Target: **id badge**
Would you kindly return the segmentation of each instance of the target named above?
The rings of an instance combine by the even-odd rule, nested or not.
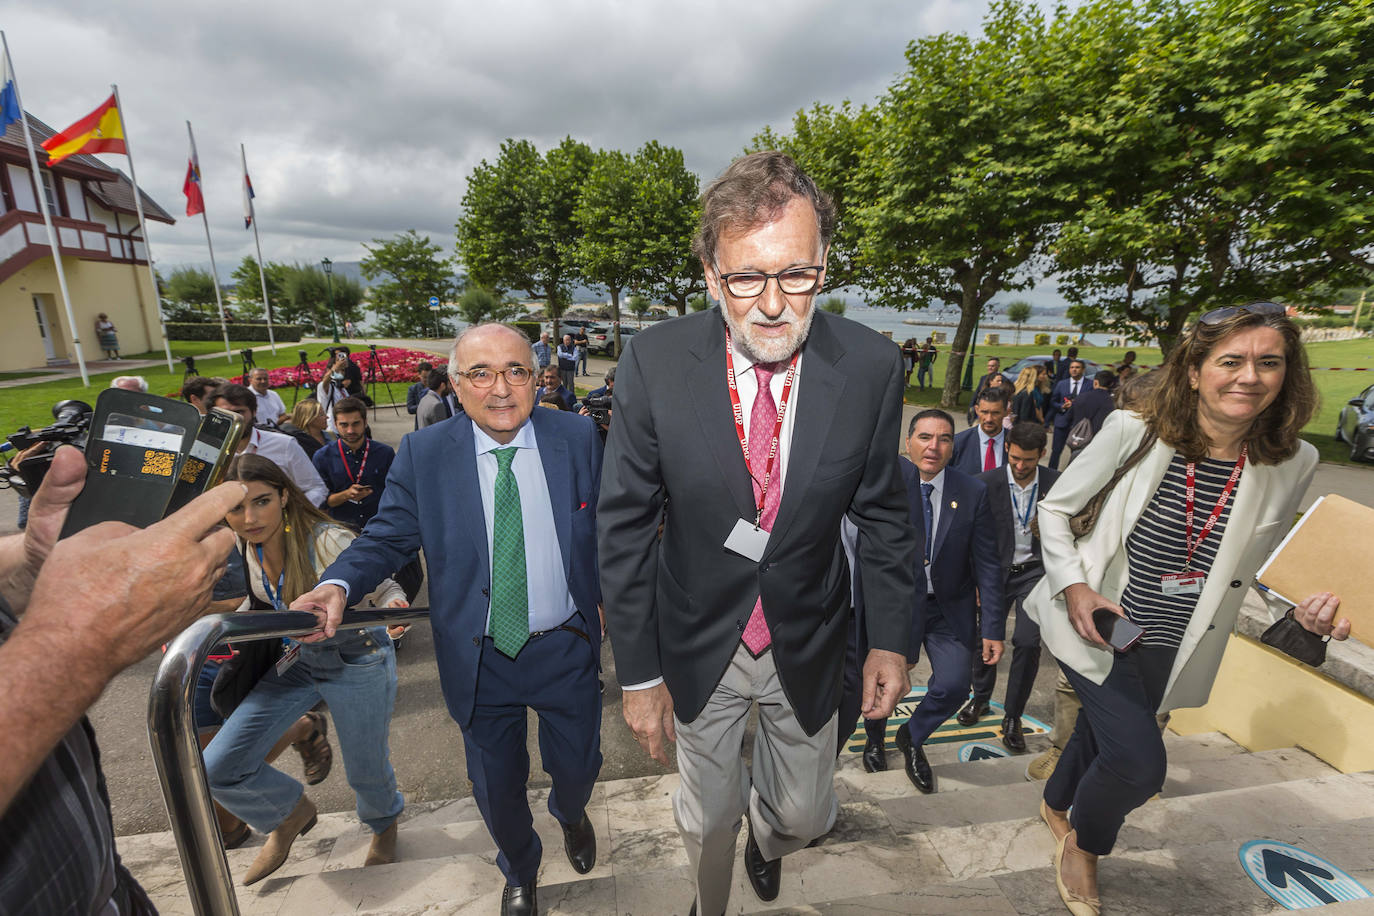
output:
[[[298,661],[301,650],[300,644],[296,643],[291,646],[281,657],[276,663],[275,668],[277,676],[281,676],[288,670]]]
[[[1186,595],[1199,595],[1206,580],[1205,573],[1195,571],[1165,574],[1161,575],[1161,591],[1165,596]]]
[[[724,547],[729,550],[756,562],[760,562],[768,543],[770,532],[758,527],[753,523],[740,518],[724,543]]]

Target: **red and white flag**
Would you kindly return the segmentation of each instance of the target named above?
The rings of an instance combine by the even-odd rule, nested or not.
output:
[[[201,214],[204,210],[204,205],[201,184],[201,176],[196,149],[192,139],[189,157],[187,173],[183,186],[183,192],[187,198],[186,215],[190,216]]]

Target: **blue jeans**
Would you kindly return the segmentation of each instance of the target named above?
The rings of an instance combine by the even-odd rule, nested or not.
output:
[[[204,756],[211,796],[225,808],[261,833],[270,833],[287,817],[300,799],[305,788],[293,778],[265,763],[264,758],[289,727],[322,698],[329,704],[348,780],[356,795],[358,816],[375,834],[385,831],[401,813],[404,805],[389,758],[388,737],[397,684],[394,649],[383,628],[378,627],[334,645],[303,645],[297,662],[280,675],[271,669],[237,708],[205,750]]]

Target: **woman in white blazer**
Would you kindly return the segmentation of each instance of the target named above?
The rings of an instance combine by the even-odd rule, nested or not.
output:
[[[1097,857],[1110,852],[1126,815],[1161,789],[1167,760],[1155,713],[1205,703],[1243,598],[1260,564],[1289,528],[1315,469],[1317,450],[1297,436],[1315,409],[1317,399],[1297,329],[1277,304],[1254,303],[1209,311],[1187,333],[1161,369],[1162,382],[1138,413],[1116,410],[1038,507],[1045,576],[1025,602],[1025,609],[1040,626],[1043,643],[1058,660],[1084,705],[1072,735],[1046,788],[1040,812],[1057,839],[1056,876],[1060,895],[1072,913],[1090,916],[1100,911],[1096,878]],[[1095,496],[1152,432],[1158,439],[1111,491],[1091,532],[1075,540],[1068,521]],[[1350,624],[1335,619],[1340,600],[1329,594],[1309,596],[1295,611],[1295,618],[1312,632],[1344,639]],[[1116,654],[1098,633],[1092,611],[1102,608],[1132,619],[1147,631],[1139,646]],[[1189,479],[1193,481],[1193,525],[1188,525]]]

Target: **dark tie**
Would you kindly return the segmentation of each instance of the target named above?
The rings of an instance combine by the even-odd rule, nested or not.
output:
[[[1074,380],[1071,385],[1071,397],[1077,397],[1079,384],[1078,380]]]
[[[994,439],[988,438],[983,465],[984,472],[995,469],[998,465],[994,449]]]
[[[933,483],[922,482],[921,487],[923,499],[925,538],[925,559],[928,566],[931,561],[933,546],[933,505],[932,501]]]

